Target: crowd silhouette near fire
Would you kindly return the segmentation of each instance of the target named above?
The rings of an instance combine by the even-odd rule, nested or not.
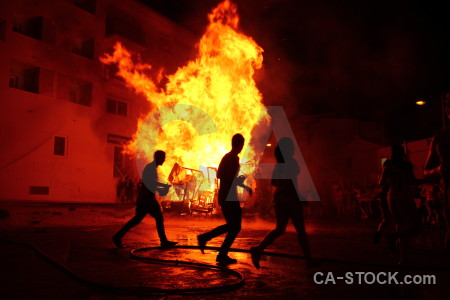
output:
[[[384,162],[379,181],[379,192],[371,195],[369,198],[378,202],[381,221],[373,237],[373,244],[379,244],[382,237],[384,236],[391,251],[399,253],[399,265],[409,265],[409,251],[412,239],[417,238],[424,225],[435,224],[438,229],[440,242],[446,252],[450,251],[449,239],[448,206],[450,175],[450,128],[446,127],[438,131],[432,141],[425,167],[425,180],[420,181],[415,178],[412,163],[407,160],[405,149],[401,144],[391,145],[391,159]],[[268,246],[284,233],[289,220],[293,223],[308,268],[318,265],[319,261],[313,259],[305,228],[303,210],[306,202],[300,200],[295,179],[301,171],[294,157],[294,142],[286,137],[279,140],[274,152],[277,163],[273,172],[271,184],[274,188],[273,200],[276,223],[276,228],[268,233],[261,243],[249,250],[254,266],[259,269],[261,255]],[[231,143],[231,151],[223,157],[218,168],[217,177],[220,183],[218,191],[218,202],[226,223],[197,236],[198,247],[203,254],[207,242],[223,234],[226,235],[216,259],[217,263],[222,266],[237,263],[237,260],[228,256],[231,246],[241,230],[242,211],[236,187],[243,187],[251,197],[253,190],[244,184],[245,177],[239,174],[239,156],[246,141],[241,134],[234,134]],[[166,196],[171,185],[159,183],[156,168],[165,162],[165,152],[159,150],[154,153],[154,161],[148,164],[143,171],[142,184],[136,200],[136,214],[112,238],[115,245],[123,249],[122,238],[130,229],[139,224],[146,215],[150,214],[155,220],[161,247],[173,247],[178,243],[169,241],[165,234],[162,209],[155,196],[156,191],[161,196]],[[343,189],[339,186],[334,189],[334,201],[337,215],[345,214]],[[124,189],[118,196],[131,200],[133,180],[128,177],[120,181]],[[368,218],[371,214],[370,205],[360,204],[361,218]],[[446,107],[447,118],[450,118],[450,104],[448,100]]]

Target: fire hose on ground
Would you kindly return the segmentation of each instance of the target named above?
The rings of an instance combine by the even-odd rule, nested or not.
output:
[[[109,292],[124,294],[149,295],[188,295],[216,293],[230,291],[242,287],[245,283],[245,278],[240,272],[224,267],[204,263],[176,260],[160,259],[142,256],[140,253],[163,248],[159,247],[146,247],[134,249],[130,251],[130,257],[146,263],[163,264],[171,264],[177,266],[186,266],[201,269],[206,269],[218,271],[236,278],[234,282],[216,286],[192,288],[161,288],[153,287],[131,286],[120,287],[115,285],[102,283],[87,279],[77,274],[66,266],[58,262],[47,255],[34,246],[28,243],[10,240],[0,239],[0,243],[7,243],[27,248],[33,251],[52,265],[80,283]],[[438,267],[397,266],[385,264],[353,262],[329,258],[320,258],[320,262],[334,263],[363,266],[404,269],[408,269],[428,271],[442,271],[447,270],[446,266]],[[265,251],[262,255],[296,259],[304,259],[304,256],[282,253]],[[181,245],[172,247],[169,249],[199,249],[199,246],[185,246]],[[229,252],[251,253],[246,249],[231,248]],[[218,251],[220,247],[211,247],[207,246],[205,249]]]

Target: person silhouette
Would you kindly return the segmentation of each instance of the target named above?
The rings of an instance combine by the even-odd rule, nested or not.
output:
[[[219,165],[217,173],[217,177],[220,181],[218,196],[218,201],[225,219],[226,224],[219,226],[208,232],[197,236],[198,245],[203,254],[207,242],[212,239],[225,233],[227,233],[217,256],[216,261],[219,265],[225,265],[237,263],[237,260],[229,257],[228,253],[235,239],[241,230],[242,212],[237,194],[237,186],[245,187],[251,196],[252,190],[243,184],[245,176],[237,176],[240,168],[238,154],[242,151],[245,140],[241,134],[235,134],[232,138],[232,150],[223,157]]]
[[[450,212],[450,143],[450,126],[444,127],[445,128],[440,129],[434,136],[430,145],[427,160],[424,169],[424,175],[432,180],[435,179],[440,179],[440,185],[442,197],[441,209],[440,213],[443,219],[443,223],[445,232],[444,242],[444,248],[446,252],[450,252],[450,228],[448,219]],[[444,112],[447,118],[450,119],[450,93],[446,95]]]
[[[129,176],[127,176],[126,179],[126,188],[125,192],[126,196],[126,203],[128,203],[132,201],[133,197],[133,192],[134,184],[133,179]]]
[[[303,210],[304,203],[299,198],[297,192],[297,177],[300,172],[300,169],[294,157],[294,145],[292,139],[286,137],[279,140],[278,144],[274,152],[277,163],[273,172],[271,184],[275,187],[274,200],[274,204],[276,219],[276,228],[268,233],[261,243],[256,247],[251,247],[250,250],[252,261],[256,268],[260,268],[260,258],[264,250],[281,235],[285,232],[289,219],[291,219],[297,233],[298,240],[303,250],[306,261],[306,267],[309,268],[319,263],[312,258],[308,239],[305,228]],[[292,178],[290,179],[277,179],[279,178]]]
[[[416,181],[413,170],[413,165],[405,157],[405,151],[403,146],[399,144],[393,144],[391,150],[391,159],[384,166],[380,180],[380,184],[384,190],[387,190],[387,198],[390,212],[391,212],[395,226],[400,248],[400,257],[399,264],[402,265],[408,263],[408,254],[410,239],[418,235],[420,226],[420,222],[418,215],[414,198]]]
[[[157,192],[162,196],[166,195],[171,185],[169,185],[158,182],[157,167],[163,164],[165,160],[165,151],[157,150],[154,154],[154,161],[146,165],[143,171],[142,180],[143,184],[139,192],[136,202],[136,211],[135,216],[128,221],[117,233],[113,235],[112,239],[117,248],[123,248],[122,239],[125,234],[132,228],[139,224],[148,213],[155,219],[158,234],[160,241],[161,247],[171,247],[177,244],[177,242],[169,241],[166,236],[164,226],[164,221],[160,205],[155,197],[155,192]]]
[[[374,200],[378,200],[379,207],[381,220],[373,237],[373,244],[379,244],[380,239],[384,235],[388,244],[389,249],[393,252],[396,252],[396,235],[395,231],[393,218],[391,212],[389,208],[388,199],[388,195],[389,185],[382,184],[381,180],[382,176],[380,174],[379,184],[381,191],[375,195]],[[390,160],[386,160],[383,164],[383,170],[391,163]]]

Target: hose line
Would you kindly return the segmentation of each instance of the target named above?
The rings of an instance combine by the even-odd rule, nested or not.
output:
[[[6,243],[21,246],[32,250],[45,260],[77,281],[89,286],[111,292],[124,294],[153,295],[184,294],[189,295],[214,293],[230,291],[242,287],[245,283],[245,277],[239,272],[225,267],[202,263],[178,260],[160,259],[143,256],[142,253],[154,250],[168,248],[156,247],[144,247],[131,250],[130,254],[131,258],[147,263],[160,264],[168,264],[178,266],[185,266],[200,269],[205,269],[217,271],[230,276],[235,277],[235,281],[217,286],[184,288],[166,288],[133,286],[120,286],[102,283],[85,278],[79,275],[66,266],[58,262],[47,255],[36,247],[28,243],[4,239],[0,239],[0,243]],[[322,262],[372,267],[380,267],[385,268],[439,271],[447,270],[447,266],[401,266],[373,263],[365,263],[348,261],[330,258],[320,258],[319,261]],[[282,253],[264,251],[262,255],[296,259],[304,259],[304,256]],[[189,246],[177,245],[169,249],[199,249],[199,246]],[[251,253],[248,249],[231,248],[229,252],[234,252]],[[213,247],[208,246],[204,249],[219,251],[220,247]]]
[[[151,295],[184,294],[204,294],[222,292],[228,291],[239,288],[245,284],[245,277],[239,272],[225,267],[212,265],[204,263],[199,263],[186,261],[161,259],[146,257],[139,254],[143,252],[158,249],[168,249],[159,247],[150,247],[135,249],[130,252],[130,256],[134,259],[147,263],[162,264],[169,264],[179,266],[187,266],[193,268],[214,270],[236,278],[233,282],[216,286],[204,287],[182,288],[166,288],[135,286],[119,286],[97,282],[83,277],[79,275],[66,266],[58,262],[47,255],[36,247],[28,243],[16,241],[1,239],[0,243],[6,243],[28,248],[32,250],[41,257],[58,269],[77,281],[89,286],[111,292],[126,294]],[[186,246],[178,246],[172,248],[187,248]],[[188,246],[189,249],[199,248],[197,247]]]

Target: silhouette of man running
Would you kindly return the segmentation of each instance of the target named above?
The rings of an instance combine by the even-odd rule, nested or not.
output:
[[[440,178],[441,191],[443,196],[441,216],[443,217],[445,231],[444,246],[446,251],[450,253],[450,229],[449,224],[450,192],[450,127],[447,126],[437,132],[433,138],[432,142],[430,145],[427,161],[424,170],[425,176]],[[449,94],[447,94],[447,99],[445,103],[445,113],[450,120],[450,101]]]
[[[158,182],[157,167],[163,164],[165,160],[165,152],[159,150],[154,153],[154,161],[146,165],[144,169],[142,178],[143,184],[140,190],[136,203],[136,211],[135,216],[126,223],[112,238],[112,239],[117,248],[123,248],[122,239],[125,234],[132,228],[140,223],[147,214],[150,214],[156,221],[157,230],[161,245],[161,247],[171,247],[177,244],[177,242],[168,241],[168,240],[165,234],[164,223],[161,207],[155,197],[155,193],[157,190],[162,197],[167,194],[170,185],[165,184]]]
[[[229,257],[228,253],[234,241],[241,229],[242,212],[237,194],[237,186],[241,186],[247,189],[251,196],[252,190],[243,184],[245,177],[241,176],[237,177],[240,167],[238,154],[242,151],[244,144],[244,137],[240,134],[235,134],[232,138],[232,150],[224,156],[221,161],[218,168],[217,176],[220,181],[220,185],[219,189],[218,198],[226,224],[219,226],[212,230],[197,237],[199,247],[203,254],[207,241],[227,232],[227,234],[216,259],[219,265],[225,265],[237,263],[237,260]]]

